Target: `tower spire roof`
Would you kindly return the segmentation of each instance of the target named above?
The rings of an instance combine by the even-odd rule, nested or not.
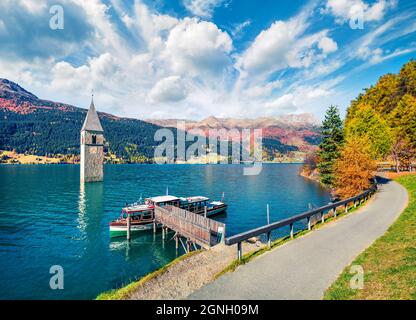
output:
[[[93,95],[92,93],[92,98],[90,106],[86,117],[83,125],[81,131],[87,130],[88,131],[94,131],[103,132],[103,128],[102,127],[96,111],[93,99]]]

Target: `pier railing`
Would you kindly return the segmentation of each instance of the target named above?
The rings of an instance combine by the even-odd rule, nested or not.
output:
[[[308,230],[311,230],[313,219],[320,219],[323,224],[325,220],[325,214],[332,213],[335,218],[337,215],[337,209],[343,206],[346,213],[349,210],[348,205],[351,204],[355,207],[362,202],[365,201],[373,195],[377,190],[377,184],[373,184],[368,190],[356,196],[340,201],[332,203],[297,215],[289,218],[272,223],[232,236],[225,239],[225,245],[232,245],[237,244],[237,256],[240,261],[242,258],[242,242],[261,235],[266,234],[268,245],[271,246],[271,232],[275,230],[286,226],[290,226],[290,235],[292,239],[294,236],[294,223],[306,219],[307,221]]]
[[[203,247],[209,247],[216,244],[218,239],[217,235],[221,232],[225,233],[225,226],[223,223],[210,219],[198,214],[173,206],[167,206],[163,207],[155,207],[155,221],[177,232],[178,234]]]

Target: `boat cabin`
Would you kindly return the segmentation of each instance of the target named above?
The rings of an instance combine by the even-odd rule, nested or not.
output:
[[[180,203],[180,198],[174,196],[168,195],[164,195],[166,196],[160,196],[149,198],[146,199],[146,204],[150,205],[157,206],[161,207],[169,205],[178,207]]]
[[[152,221],[153,217],[154,207],[150,205],[145,204],[141,204],[139,205],[135,205],[122,208],[122,213],[120,219],[126,219],[130,214],[132,222],[135,221]]]
[[[199,212],[203,211],[205,206],[208,206],[208,202],[210,199],[206,197],[200,196],[192,196],[194,197],[181,198],[180,207],[186,210],[193,212]]]

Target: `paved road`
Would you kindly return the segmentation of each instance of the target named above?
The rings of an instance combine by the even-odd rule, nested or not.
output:
[[[344,268],[352,262],[354,258],[384,233],[406,207],[408,198],[407,191],[396,182],[384,180],[379,192],[375,196],[365,207],[338,220],[312,232],[305,236],[291,241],[284,245],[262,255],[231,273],[226,274],[192,294],[188,299],[321,299],[325,290],[335,281]]]

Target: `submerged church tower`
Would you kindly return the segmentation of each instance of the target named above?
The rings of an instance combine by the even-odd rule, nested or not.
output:
[[[94,182],[103,181],[104,171],[103,173],[104,147],[104,139],[103,130],[95,108],[93,98],[81,130],[81,166],[80,170],[81,176],[81,182]]]

